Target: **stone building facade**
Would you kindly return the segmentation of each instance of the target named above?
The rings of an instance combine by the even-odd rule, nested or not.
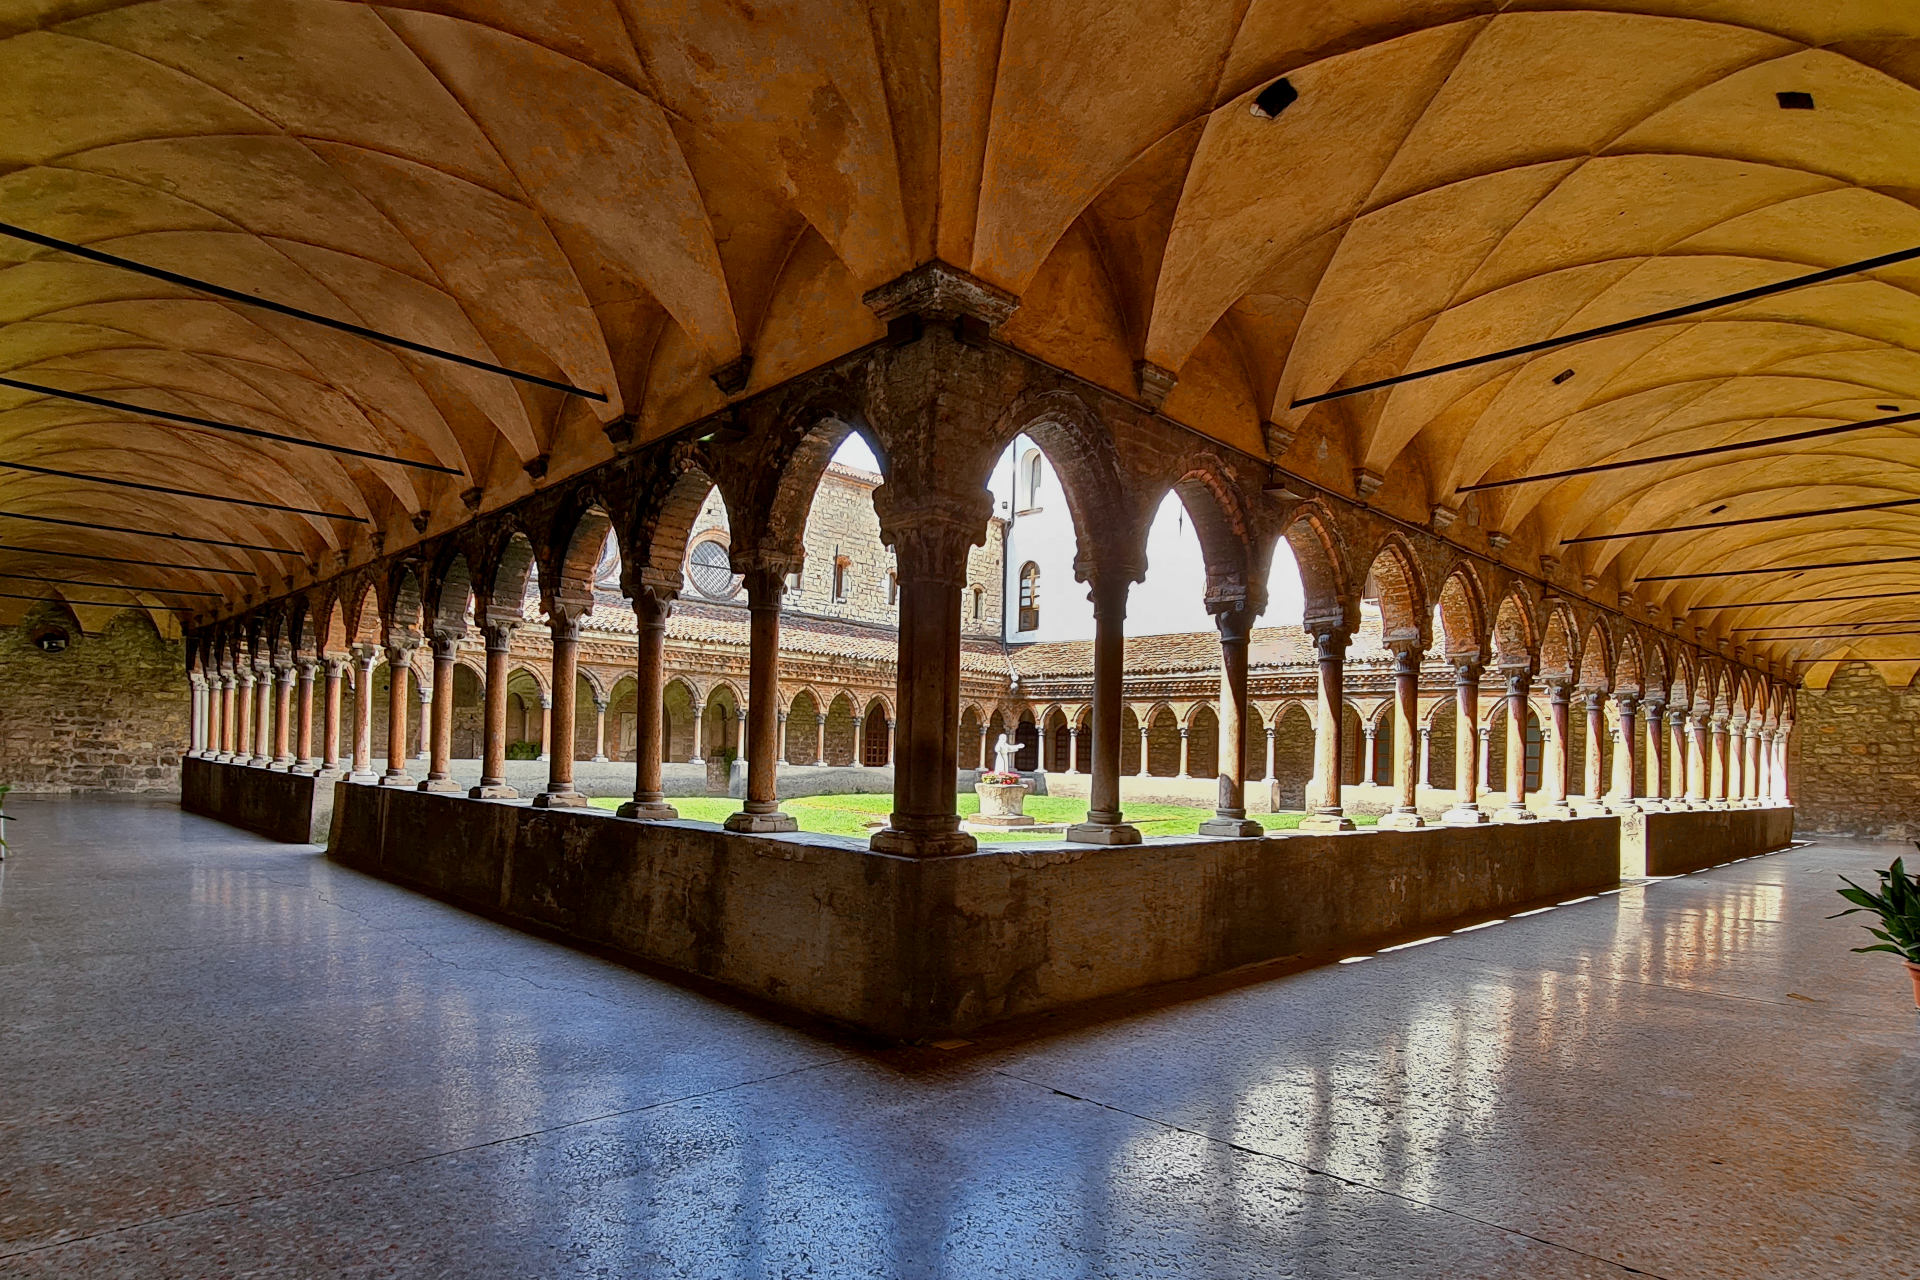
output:
[[[1793,768],[1800,827],[1810,831],[1872,839],[1907,840],[1920,834],[1920,687],[1891,685],[1871,666],[1863,662],[1839,663],[1823,688],[1809,686],[1800,690],[1798,731],[1795,736]]]

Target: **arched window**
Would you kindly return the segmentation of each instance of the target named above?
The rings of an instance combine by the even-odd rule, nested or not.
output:
[[[888,587],[887,602],[889,606],[896,606],[898,599],[898,578],[897,571],[890,570],[888,574]]]
[[[846,602],[849,593],[851,574],[851,560],[847,557],[841,556],[836,558],[833,570],[832,585],[832,599],[836,602]]]
[[[978,585],[971,587],[972,621],[979,622],[984,621],[984,588]]]
[[[1026,562],[1019,572],[1019,630],[1026,631],[1037,629],[1039,616],[1039,568],[1035,562]]]
[[[1041,453],[1036,449],[1028,455],[1027,468],[1027,499],[1026,506],[1031,509],[1039,507],[1042,486],[1043,468]]]

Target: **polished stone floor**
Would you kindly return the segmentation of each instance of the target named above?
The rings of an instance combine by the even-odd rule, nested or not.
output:
[[[14,853],[0,875],[0,1276],[909,1277],[1905,1277],[1920,1271],[1920,1037],[1904,971],[1887,956],[1853,956],[1854,921],[1830,921],[1835,871],[1863,872],[1897,850],[1827,843],[1596,898],[1418,946],[1010,1041],[875,1055],[535,938],[155,802],[12,802]]]

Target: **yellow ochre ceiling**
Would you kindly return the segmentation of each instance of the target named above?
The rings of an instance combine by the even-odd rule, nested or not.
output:
[[[0,571],[254,597],[404,543],[527,493],[531,461],[562,477],[611,455],[602,423],[629,414],[645,439],[722,406],[712,371],[751,354],[751,394],[878,336],[861,294],[937,256],[1022,297],[1002,336],[1031,354],[1130,395],[1143,359],[1179,374],[1165,413],[1255,455],[1292,432],[1281,466],[1342,493],[1377,476],[1373,505],[1424,524],[1437,506],[1569,566],[1607,604],[1616,590],[1670,618],[1697,604],[1811,598],[1809,605],[1692,613],[1766,657],[1920,655],[1920,636],[1771,641],[1745,628],[1920,618],[1920,541],[1920,506],[1575,544],[1582,536],[1920,497],[1918,423],[1465,495],[1463,485],[1920,411],[1920,260],[1606,337],[1299,409],[1300,398],[1920,245],[1920,5],[1910,0],[1619,0],[1580,4],[1376,0],[1110,4],[815,0],[799,3],[465,0],[379,5],[313,0],[0,0],[0,221],[605,394],[604,404],[420,356],[13,239],[0,239],[0,376],[453,467],[451,476],[159,422],[0,387],[0,461],[272,501],[365,524],[0,469],[0,511],[291,548],[298,556],[0,518]],[[1643,580],[1661,574],[1903,556],[1916,562],[1718,579]],[[1252,101],[1283,75],[1298,97],[1271,117]],[[166,570],[47,555],[52,550],[188,564]]]

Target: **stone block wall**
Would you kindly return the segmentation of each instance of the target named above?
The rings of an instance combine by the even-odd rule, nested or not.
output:
[[[1790,793],[1798,809],[1801,831],[1903,841],[1920,835],[1920,688],[1891,688],[1872,668],[1860,663],[1841,664],[1824,691],[1804,687],[1798,695],[1798,716],[1790,752]]]
[[[187,748],[189,697],[183,641],[163,639],[145,614],[128,611],[115,616],[100,633],[86,634],[66,610],[52,605],[34,608],[17,627],[0,628],[0,778],[21,793],[177,791],[180,757]],[[64,651],[47,653],[36,642],[37,636],[57,630],[68,638]]]

